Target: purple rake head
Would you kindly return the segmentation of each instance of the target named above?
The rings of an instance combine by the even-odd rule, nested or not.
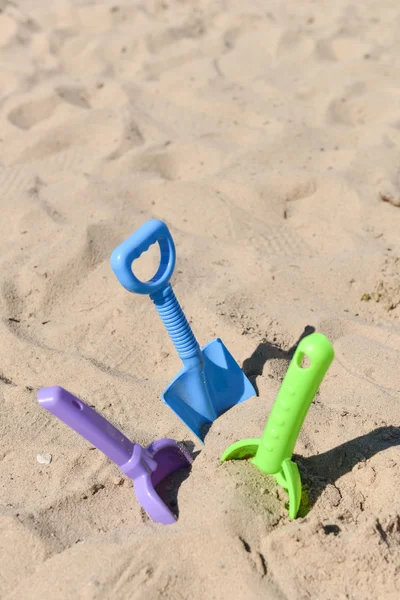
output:
[[[102,416],[66,390],[58,386],[54,386],[40,389],[38,393],[38,400],[41,406],[58,418],[99,449],[119,467],[123,473],[133,480],[134,488],[138,501],[153,521],[165,524],[173,524],[176,520],[175,515],[162,500],[155,489],[159,482],[172,473],[184,467],[191,467],[192,459],[185,447],[174,440],[167,438],[155,441],[145,448],[138,444],[132,442]]]
[[[146,449],[138,444],[134,444],[133,452],[129,461],[120,467],[125,474],[133,480],[134,488],[138,501],[153,521],[165,524],[173,524],[176,520],[175,516],[159,496],[155,489],[160,482],[169,475],[182,468],[190,466],[193,462],[185,447],[169,437],[152,442]]]

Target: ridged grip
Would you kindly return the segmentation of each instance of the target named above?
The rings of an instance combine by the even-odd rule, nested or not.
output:
[[[274,474],[280,471],[282,463],[285,459],[291,458],[300,430],[310,405],[334,357],[333,347],[327,338],[319,333],[313,333],[301,341],[290,364],[272,409],[259,447],[253,462],[265,473]],[[304,356],[310,358],[310,365],[306,367],[301,367]]]
[[[172,287],[169,284],[165,289],[150,295],[177,351],[182,361],[184,362],[196,356],[200,356],[200,347],[185,316],[173,291]]]

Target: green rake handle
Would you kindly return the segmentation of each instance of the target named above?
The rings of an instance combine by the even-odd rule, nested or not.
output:
[[[291,458],[301,428],[310,405],[334,357],[334,352],[331,343],[323,334],[313,333],[300,341],[281,386],[267,422],[266,426],[255,456],[252,461],[260,470],[267,474],[276,474],[281,471],[283,461]],[[304,357],[308,357],[310,362],[309,366],[302,366]]]

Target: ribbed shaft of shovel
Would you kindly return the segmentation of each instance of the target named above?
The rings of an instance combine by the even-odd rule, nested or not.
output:
[[[168,285],[165,289],[155,293],[150,296],[153,301],[160,316],[182,361],[184,362],[197,355],[200,357],[200,347],[170,285]]]

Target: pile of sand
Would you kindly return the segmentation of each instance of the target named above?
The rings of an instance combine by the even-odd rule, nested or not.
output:
[[[0,0],[0,309],[1,313],[0,380],[0,597],[6,599],[189,599],[398,599],[400,591],[400,374],[400,209],[399,10],[396,2],[369,0],[359,6],[347,0],[312,2],[196,0],[87,0]],[[110,251],[151,216],[167,221],[179,251],[174,287],[202,345],[219,335],[257,386],[260,394],[222,416],[212,427],[203,450],[159,397],[181,365],[149,299],[128,294],[117,282],[109,266]],[[295,451],[309,501],[309,514],[290,523],[283,492],[246,462],[219,463],[222,452],[232,441],[261,434],[298,338],[312,327],[330,337],[337,355],[310,410]],[[151,522],[139,507],[130,484],[103,455],[37,405],[36,394],[39,387],[60,384],[91,404],[138,443],[168,436],[181,440],[197,455],[192,470],[167,481],[165,492],[180,512],[177,524],[167,528]],[[38,453],[52,454],[49,466],[37,463]]]

